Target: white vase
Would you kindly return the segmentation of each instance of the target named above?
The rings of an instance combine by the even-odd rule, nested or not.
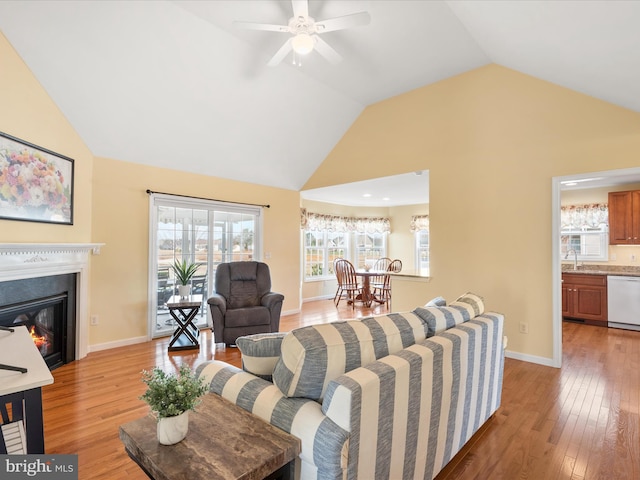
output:
[[[180,297],[185,298],[189,296],[190,295],[191,285],[178,285],[178,292],[180,296]]]
[[[188,429],[189,410],[181,414],[176,416],[160,418],[157,424],[157,435],[159,443],[165,445],[172,445],[178,443],[186,437]]]

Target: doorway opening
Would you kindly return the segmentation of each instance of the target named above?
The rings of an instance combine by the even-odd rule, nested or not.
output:
[[[552,366],[559,368],[562,366],[562,280],[561,263],[563,259],[561,255],[561,222],[560,218],[562,193],[571,190],[604,188],[609,187],[622,190],[625,185],[640,184],[640,167],[563,176],[552,178],[552,291],[553,319],[553,353]]]

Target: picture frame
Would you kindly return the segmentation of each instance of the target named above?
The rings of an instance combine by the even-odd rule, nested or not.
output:
[[[68,225],[73,225],[74,160],[67,157],[4,133],[0,131],[0,219],[48,223]]]

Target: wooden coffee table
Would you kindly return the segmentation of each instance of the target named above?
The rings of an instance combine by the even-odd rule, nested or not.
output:
[[[177,444],[169,446],[159,444],[156,431],[156,420],[148,416],[120,426],[120,437],[128,454],[145,472],[149,477],[158,480],[240,479],[247,480],[279,479],[288,480],[294,478],[295,458],[299,455],[301,447],[299,439],[281,430],[215,394],[205,394],[196,412],[189,412],[189,429],[186,438]]]

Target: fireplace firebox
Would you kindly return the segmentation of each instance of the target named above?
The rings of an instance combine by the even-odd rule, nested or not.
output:
[[[10,327],[25,326],[29,332],[36,346],[51,370],[75,360],[75,340],[76,334],[75,310],[76,274],[68,274],[10,281],[0,283],[0,325]]]

